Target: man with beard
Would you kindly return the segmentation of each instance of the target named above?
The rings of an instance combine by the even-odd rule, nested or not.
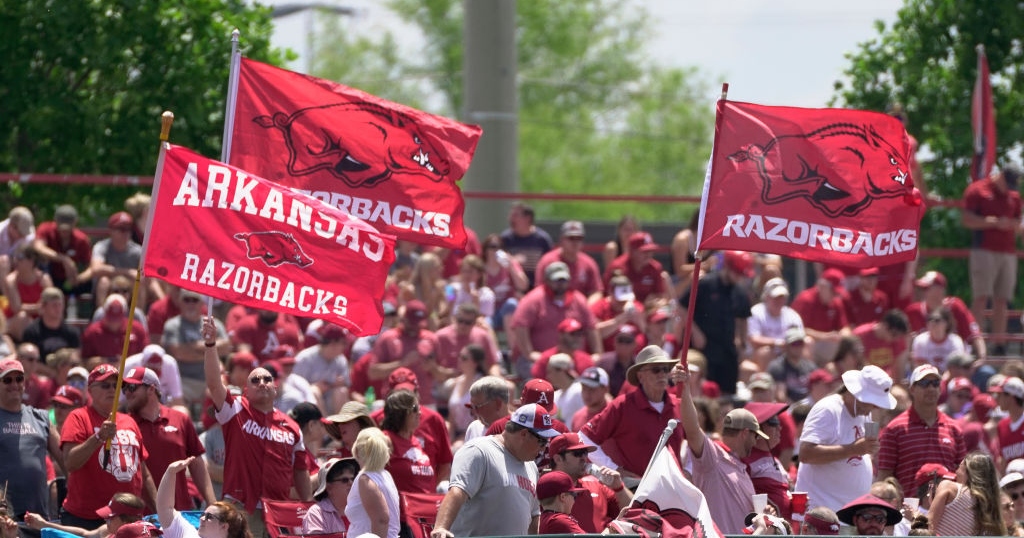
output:
[[[261,498],[276,500],[289,500],[292,485],[299,499],[305,501],[312,500],[311,487],[300,427],[289,417],[272,406],[278,392],[273,377],[265,368],[255,368],[250,372],[241,398],[230,394],[221,377],[221,366],[216,349],[218,331],[211,316],[203,319],[202,339],[205,350],[204,364],[207,389],[210,393],[218,422],[221,424],[227,453],[232,455],[225,460],[223,493],[225,499],[237,504],[248,513],[249,527],[254,536],[262,536],[265,530],[259,503]]]
[[[152,472],[161,476],[172,462],[194,456],[202,456],[205,452],[189,416],[161,404],[160,381],[158,376],[153,370],[143,367],[136,367],[127,371],[123,380],[123,390],[127,409],[141,431],[143,442],[150,454],[148,462]],[[212,487],[204,458],[195,457],[188,466],[191,477],[207,504],[217,501]],[[175,508],[179,510],[192,510],[196,507],[189,494],[184,473],[179,473],[175,499]]]
[[[740,358],[737,342],[746,342],[746,323],[751,314],[751,307],[748,292],[740,285],[754,275],[754,260],[750,253],[738,251],[727,251],[724,255],[724,268],[699,281],[693,319],[691,343],[694,348],[703,352],[708,361],[707,378],[718,384],[724,396],[735,394],[738,379]],[[680,297],[677,321],[677,341],[681,342],[689,303],[690,289]]]
[[[619,473],[607,467],[595,466],[600,477],[589,474],[588,469],[590,463],[587,456],[597,448],[580,442],[578,434],[569,432],[563,434],[551,440],[548,451],[552,462],[552,470],[566,473],[572,480],[575,487],[586,490],[587,495],[579,495],[570,512],[578,521],[580,526],[588,533],[600,533],[609,521],[617,517],[622,507],[630,506],[633,497],[631,492],[625,488]]]

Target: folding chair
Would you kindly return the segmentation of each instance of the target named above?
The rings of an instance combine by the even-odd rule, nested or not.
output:
[[[429,538],[434,526],[439,506],[444,497],[444,494],[400,493],[401,501],[404,513],[404,520],[412,532],[414,538]]]
[[[263,507],[263,519],[270,538],[281,538],[297,536],[301,536],[303,519],[309,507],[312,506],[313,502],[268,500],[264,498],[261,499]]]

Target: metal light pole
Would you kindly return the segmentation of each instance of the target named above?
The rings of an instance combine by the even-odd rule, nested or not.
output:
[[[315,20],[315,12],[319,11],[337,15],[352,16],[356,14],[356,10],[349,7],[339,6],[322,2],[312,2],[308,3],[287,3],[275,5],[271,12],[271,18],[282,18],[303,11],[307,12],[305,24],[306,41],[305,60],[305,74],[311,74],[314,48]]]
[[[517,155],[518,151],[517,53],[515,36],[516,0],[463,0],[464,18],[464,121],[481,125],[483,134],[478,144],[472,165],[462,183],[465,190],[476,191],[519,192]],[[477,199],[466,206],[465,221],[483,238],[486,234],[503,230],[507,225],[506,218],[510,204],[506,201]]]

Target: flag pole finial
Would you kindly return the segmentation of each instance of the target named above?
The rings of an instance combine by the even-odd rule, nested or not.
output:
[[[729,82],[728,84],[727,82],[722,84],[722,88],[720,100],[726,100],[727,98],[729,87]]]
[[[173,112],[169,111],[164,111],[161,116],[161,121],[160,142],[168,142],[170,130],[174,120],[174,116]]]
[[[984,54],[985,52],[985,48],[984,44],[977,44],[975,48],[975,49],[978,54]]]

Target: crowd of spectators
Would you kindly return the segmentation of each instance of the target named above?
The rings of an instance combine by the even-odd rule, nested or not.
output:
[[[587,253],[584,223],[566,220],[556,241],[536,225],[531,207],[514,204],[506,231],[479,239],[470,229],[466,249],[456,251],[401,242],[383,297],[384,324],[378,335],[357,337],[330,323],[212,301],[154,279],[136,279],[149,198],[137,196],[107,220],[107,236],[92,244],[71,205],[57,207],[52,221],[35,224],[31,210],[15,207],[0,225],[0,329],[0,476],[5,477],[3,508],[29,528],[52,526],[88,536],[150,531],[118,516],[157,512],[160,522],[184,536],[179,512],[206,507],[198,535],[265,536],[263,503],[293,499],[311,502],[305,532],[399,535],[415,502],[435,498],[433,537],[598,532],[655,515],[631,511],[632,494],[667,423],[680,421],[666,443],[686,476],[707,496],[716,525],[727,534],[804,531],[833,535],[845,524],[864,534],[1024,534],[1024,363],[1009,351],[1005,316],[1016,278],[1015,255],[1004,255],[1021,228],[1010,227],[988,191],[1015,187],[1016,173],[1007,169],[968,191],[964,223],[978,236],[971,259],[972,301],[949,296],[946,276],[909,263],[863,269],[818,266],[812,287],[796,291],[784,276],[782,257],[742,252],[695,252],[694,221],[663,249],[633,218],[624,218],[598,262]],[[117,396],[118,365],[126,333],[129,353]],[[991,339],[986,343],[982,315],[992,303]],[[693,318],[689,351],[683,356],[684,325]],[[690,284],[697,268],[702,272],[690,312]],[[671,255],[665,267],[654,254],[664,249]]]

